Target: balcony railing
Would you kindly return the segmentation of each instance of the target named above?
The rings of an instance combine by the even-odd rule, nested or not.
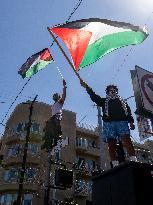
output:
[[[84,123],[79,123],[78,121],[77,126],[79,128],[84,129],[98,134],[98,127],[90,124]]]
[[[84,197],[88,197],[92,192],[92,186],[91,182],[87,182],[82,180],[76,180],[74,194],[75,196]]]
[[[26,136],[26,132],[21,132],[23,133],[17,133],[13,135],[7,135],[6,139],[6,143],[7,145],[13,143],[20,143],[20,141],[25,141]],[[29,141],[32,142],[40,142],[42,139],[43,133],[35,133],[31,132],[29,136],[30,136]]]

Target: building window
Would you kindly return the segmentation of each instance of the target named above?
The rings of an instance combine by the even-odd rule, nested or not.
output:
[[[15,156],[19,154],[20,152],[20,145],[18,144],[16,144],[14,145],[8,149],[8,157],[13,156]]]
[[[89,159],[87,160],[86,161],[87,164],[88,170],[93,171],[95,168],[95,161]]]
[[[21,145],[17,144],[14,145],[8,149],[8,155],[6,156],[10,157],[13,156],[17,156],[19,153],[20,155],[22,151],[23,153],[23,147]],[[35,144],[28,144],[28,153],[32,154],[33,155],[37,154],[38,150],[38,146]]]
[[[76,146],[81,146],[81,142],[80,137],[76,137]]]
[[[7,182],[16,182],[18,178],[18,170],[14,168],[10,169],[12,170],[6,170],[4,176],[4,180]]]
[[[80,137],[77,136],[76,139],[76,146],[84,147],[88,147],[88,143],[87,139]]]
[[[83,196],[88,196],[89,192],[90,188],[89,190],[89,182],[88,182],[84,180],[76,180],[75,187],[75,193]]]
[[[96,141],[91,139],[87,139],[83,137],[77,136],[76,139],[76,146],[84,147],[88,148],[86,147],[98,148]]]
[[[19,176],[20,170],[15,168],[11,168],[13,169],[7,170],[5,171],[4,176],[4,180],[7,182],[17,182],[19,180]],[[35,180],[36,176],[36,168],[27,168],[26,170],[25,177],[25,181],[32,182]]]
[[[32,154],[33,155],[37,154],[38,150],[38,146],[35,144],[28,144],[28,152]]]
[[[23,131],[23,123],[19,123],[16,128],[16,133],[19,133]]]
[[[5,194],[7,195],[2,195],[1,198],[0,202],[2,202],[0,204],[3,205],[12,205],[12,195],[10,194]]]
[[[3,194],[5,195],[1,195],[0,198],[0,205],[13,205],[14,201],[18,200],[17,199],[17,194]],[[31,194],[24,194],[24,196],[23,205],[32,205],[32,203],[33,195]]]
[[[21,122],[17,124],[17,126],[12,129],[12,133],[14,136],[17,132],[17,134],[21,133],[25,131],[27,131],[28,123],[21,123]],[[35,133],[39,133],[40,131],[40,124],[39,124],[36,122],[32,122],[31,128],[31,132]]]
[[[84,157],[77,156],[76,161],[77,165],[79,169],[85,169],[89,171],[92,171],[96,168],[96,164],[94,160],[88,159],[82,158]]]
[[[60,159],[60,151],[56,151],[58,152],[55,152],[54,158],[56,162],[57,160],[57,163]]]
[[[77,167],[80,169],[85,169],[86,167],[86,163],[85,158],[78,156],[76,160],[77,162]]]
[[[25,194],[24,197],[23,205],[32,205],[32,203],[33,195],[31,194]]]
[[[39,133],[40,129],[40,124],[39,124],[35,122],[32,123],[31,131],[34,133]]]
[[[36,174],[36,168],[27,168],[25,176],[26,180],[26,181],[31,182],[33,182],[35,180]]]

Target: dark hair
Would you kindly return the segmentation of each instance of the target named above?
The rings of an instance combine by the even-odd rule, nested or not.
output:
[[[106,90],[106,94],[108,94],[110,89],[111,88],[112,88],[117,91],[115,92],[118,93],[118,89],[117,86],[113,85],[109,85],[107,86],[105,92]]]
[[[55,93],[54,93],[52,97],[55,102],[59,100],[61,96],[59,95],[61,94]]]

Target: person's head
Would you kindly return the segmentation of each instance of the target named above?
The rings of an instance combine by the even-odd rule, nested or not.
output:
[[[55,102],[57,102],[60,98],[60,94],[56,93],[52,95],[54,96],[52,97]]]
[[[109,85],[105,88],[107,89],[105,90],[107,95],[112,96],[114,96],[118,94],[118,90],[117,86],[113,85]]]

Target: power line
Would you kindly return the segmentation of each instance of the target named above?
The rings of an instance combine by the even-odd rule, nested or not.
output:
[[[25,87],[31,79],[31,76],[23,86],[21,90],[15,98],[13,102],[11,104],[8,110],[0,124],[3,123],[9,112],[12,107],[18,98],[20,94],[21,94]]]
[[[65,22],[68,23],[68,22],[76,11],[79,7],[83,1],[84,0],[79,0],[78,5],[77,3],[76,8],[75,6],[69,17],[68,16],[68,20]]]
[[[131,53],[134,49],[133,47],[131,48],[130,49],[124,58],[118,69],[117,68],[115,75],[114,73],[114,77],[112,77],[112,80],[115,80],[116,77],[120,71],[123,66],[125,65],[127,58]],[[147,27],[146,26],[151,18],[153,14],[153,13],[152,11],[148,17],[147,16],[146,22],[143,27]]]
[[[76,11],[79,7],[83,1],[84,0],[79,0],[77,5],[75,6],[73,10],[70,14],[68,18],[65,23],[68,23],[71,18]],[[52,47],[55,41],[56,40],[53,40],[50,46],[51,47]],[[58,37],[59,36],[54,37],[57,39]]]
[[[7,103],[8,99],[11,101],[13,101],[14,97],[18,94],[15,92],[9,91],[3,92],[5,91],[2,91],[0,96],[1,102],[0,103]],[[34,99],[30,96],[27,96],[22,94],[21,97],[27,98],[30,99],[28,98]],[[34,92],[33,95],[36,95]]]
[[[11,104],[3,119],[0,124],[3,123],[9,112],[12,107],[17,99],[18,99],[19,96],[22,92],[28,83],[31,79],[31,76],[23,86],[21,90],[15,98],[14,100]],[[79,0],[78,4],[75,6],[73,10],[69,16],[67,22],[66,20],[66,24],[71,18],[76,11],[79,7],[81,4],[83,0]],[[50,46],[50,48],[53,44],[54,42],[54,40]]]
[[[136,97],[132,95],[133,96],[127,97],[129,98],[123,99],[126,101],[130,99]]]

